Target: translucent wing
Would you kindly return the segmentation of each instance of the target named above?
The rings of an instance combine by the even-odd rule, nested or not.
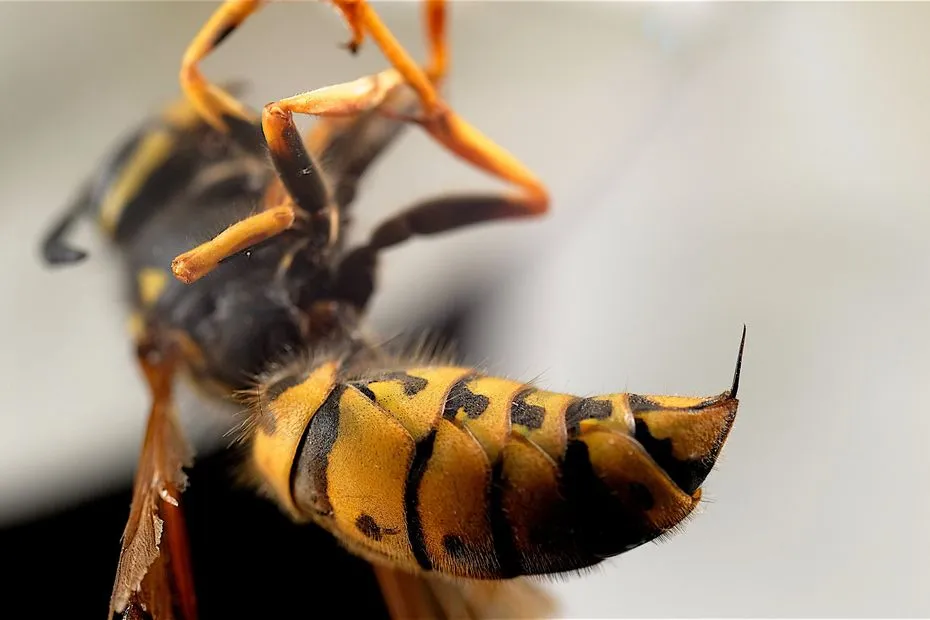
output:
[[[155,620],[193,620],[196,615],[183,517],[179,500],[187,481],[182,468],[190,464],[191,452],[178,424],[171,393],[175,365],[169,357],[151,347],[140,346],[139,361],[152,391],[152,405],[138,466],[129,518],[123,535],[121,552],[110,604],[110,614],[124,614],[126,618],[139,617],[142,611]]]
[[[390,615],[397,620],[411,618],[427,618],[439,620],[465,619],[472,620],[486,620],[502,618],[532,618],[537,619],[554,617],[558,607],[553,597],[531,581],[524,579],[505,581],[455,581],[439,578],[416,575],[384,566],[374,566]]]

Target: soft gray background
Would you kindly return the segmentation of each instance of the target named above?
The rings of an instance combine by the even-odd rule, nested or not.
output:
[[[633,551],[586,577],[557,584],[566,617],[749,615],[929,615],[930,611],[930,456],[926,453],[930,429],[930,263],[926,241],[930,227],[930,7],[925,4],[587,4],[582,3],[457,3],[452,11],[453,75],[447,94],[460,112],[538,171],[553,191],[553,214],[544,221],[494,226],[409,245],[388,257],[373,319],[388,335],[450,303],[473,282],[496,282],[498,292],[471,329],[491,367],[521,379],[541,374],[546,387],[582,394],[615,391],[712,394],[728,387],[741,324],[749,324],[740,414],[721,463],[704,488],[713,501],[674,541]],[[118,136],[174,93],[181,50],[213,7],[207,3],[0,4],[0,206],[3,210],[0,394],[0,520],[11,523],[129,479],[148,405],[124,335],[118,272],[88,226],[79,237],[95,252],[89,263],[68,272],[44,272],[36,258],[36,243],[50,219]],[[374,48],[353,60],[334,47],[345,34],[329,9],[304,3],[270,7],[229,40],[204,68],[214,78],[248,77],[253,87],[247,100],[256,105],[384,66]],[[361,235],[381,216],[428,192],[496,186],[412,132],[371,177],[358,210]],[[419,12],[413,3],[380,4],[383,15],[415,52],[421,53]]]

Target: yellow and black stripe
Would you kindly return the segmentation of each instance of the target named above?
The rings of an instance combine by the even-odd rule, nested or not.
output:
[[[362,556],[414,570],[435,571],[461,578],[494,579],[581,569],[654,539],[683,520],[700,501],[700,489],[733,422],[737,407],[735,390],[710,399],[616,394],[584,398],[544,391],[519,382],[485,375],[468,368],[449,366],[412,367],[365,377],[345,377],[333,363],[321,366],[304,377],[282,379],[263,389],[260,418],[253,444],[253,462],[280,502],[298,518],[316,520]]]

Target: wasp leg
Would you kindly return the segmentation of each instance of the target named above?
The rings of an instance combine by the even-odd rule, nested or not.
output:
[[[425,19],[427,27],[427,39],[431,59],[426,71],[427,76],[435,85],[445,77],[448,66],[448,48],[446,36],[446,0],[426,0],[425,7]]]
[[[512,204],[521,206],[513,216],[526,216],[541,215],[548,210],[549,198],[547,189],[536,176],[512,155],[488,138],[453,111],[439,96],[429,76],[414,61],[365,0],[333,0],[353,28],[369,34],[392,65],[419,96],[423,111],[417,122],[435,139],[456,155],[483,170],[522,188],[525,194],[511,200]],[[443,4],[437,2],[428,14],[432,14],[433,49],[444,50],[443,26],[444,22]],[[444,70],[442,62],[437,65]]]
[[[303,113],[316,116],[355,118],[380,106],[395,87],[401,84],[402,80],[396,71],[388,70],[381,73],[356,80],[352,82],[326,87],[270,103],[264,107],[262,114],[262,128],[273,162],[282,182],[299,206],[310,214],[330,207],[329,190],[318,175],[309,172],[316,167],[299,134],[293,120],[293,113]],[[331,139],[329,128],[324,136],[311,136],[311,149],[320,149],[325,140]]]
[[[202,117],[216,129],[228,132],[230,121],[244,121],[253,125],[257,120],[254,113],[223,89],[207,81],[200,72],[198,64],[204,58],[263,4],[262,0],[226,0],[211,16],[189,45],[183,57],[179,79],[183,91]]]
[[[394,118],[411,115],[417,107],[417,98],[408,87],[393,89],[377,108],[356,116],[323,118],[312,125],[311,131],[306,140],[308,150],[321,165],[332,185],[332,191],[340,216],[344,220],[347,209],[355,199],[359,183],[365,172],[380,155],[389,147],[408,124]],[[289,194],[280,179],[276,178],[268,187],[263,198],[263,209],[272,208],[287,201]]]
[[[245,249],[270,238],[292,227],[297,219],[298,213],[292,205],[281,205],[263,211],[234,224],[214,238],[195,248],[176,257],[172,262],[172,271],[177,278],[183,282],[190,284],[204,276],[217,266],[222,260]]]
[[[412,120],[417,101],[407,89],[396,88],[400,77],[397,72],[389,70],[380,74],[363,78],[350,83],[321,89],[291,99],[317,100],[319,109],[292,110],[320,115],[318,122],[314,123],[307,137],[307,146],[324,164],[329,175],[337,180],[335,191],[337,202],[342,209],[354,199],[356,185],[363,172],[403,128],[400,122]],[[446,0],[426,0],[425,5],[425,18],[430,61],[425,72],[430,81],[437,83],[445,77],[448,65],[448,47],[446,41]],[[355,21],[350,10],[346,14],[346,5],[336,3],[352,29],[353,39],[345,46],[354,51],[362,40],[361,31],[355,28]],[[274,204],[274,193],[270,192],[266,204]],[[379,120],[373,116],[383,116],[389,120]]]
[[[42,256],[46,263],[52,265],[70,264],[82,261],[87,255],[86,251],[71,246],[65,240],[78,220],[82,217],[90,213],[93,205],[91,199],[92,193],[89,183],[81,192],[78,197],[59,219],[54,226],[47,234],[42,245]]]
[[[377,108],[340,125],[331,125],[329,133],[315,150],[332,184],[334,197],[343,216],[350,204],[354,201],[360,181],[373,162],[386,151],[408,124],[394,119],[393,117],[411,114],[417,109],[417,97],[407,86],[393,89]]]
[[[310,221],[326,218],[329,224],[324,242],[332,246],[338,239],[340,217],[338,200],[333,200],[333,193],[318,173],[319,167],[308,151],[294,123],[293,113],[303,113],[328,119],[352,119],[380,108],[392,92],[406,80],[396,68],[346,83],[325,87],[268,104],[263,109],[261,120],[262,130],[281,184],[272,184],[266,192],[263,202],[264,212],[232,226],[215,239],[177,257],[171,266],[175,276],[187,283],[195,281],[210,271],[224,258],[290,228],[294,221],[283,217],[265,217],[269,213],[289,209],[292,214],[303,212]],[[254,2],[238,4],[227,2],[214,15],[195,40],[185,57],[185,68],[181,75],[196,74],[196,62],[260,5]],[[427,22],[434,57],[430,71],[438,77],[444,74],[447,65],[444,32],[444,3],[434,1],[427,5]],[[324,126],[316,136],[311,135],[311,147],[319,148],[340,127],[352,126],[350,120],[345,124]],[[385,114],[401,116],[403,112],[385,107]],[[199,89],[194,97],[203,96],[209,89]],[[322,230],[317,226],[309,226],[311,231]],[[291,201],[296,204],[297,210],[287,204]],[[430,79],[417,67],[418,74]]]
[[[179,617],[183,620],[194,620],[197,614],[184,520],[179,497],[187,481],[182,468],[190,463],[190,449],[177,422],[172,399],[172,386],[177,367],[177,357],[169,347],[157,347],[152,338],[143,338],[137,349],[138,360],[149,385],[152,396],[152,404],[135,481],[130,514],[124,531],[120,557],[110,603],[110,616],[116,613],[128,616],[143,609],[156,620],[160,618]]]
[[[436,198],[418,204],[383,222],[376,228],[367,244],[354,249],[347,254],[338,267],[334,297],[347,301],[359,308],[364,308],[373,290],[377,259],[380,251],[397,245],[413,237],[437,234],[475,224],[514,217],[523,214],[525,207],[519,200],[499,195],[463,195]]]
[[[427,39],[429,50],[430,62],[425,71],[430,80],[437,84],[445,76],[448,65],[448,48],[445,35],[446,13],[445,0],[425,0],[425,19],[427,26]],[[307,144],[312,153],[320,154],[327,150],[332,143],[340,141],[341,134],[353,131],[354,119],[348,118],[330,117],[321,119],[313,125],[307,138]],[[357,51],[357,46],[362,40],[362,32],[356,29],[351,13],[346,14],[344,9],[340,8],[353,33],[353,39],[344,46],[353,51]],[[406,119],[412,115],[412,110],[403,110],[393,106],[379,106],[382,114],[395,118]],[[328,164],[329,159],[324,156],[323,158]]]
[[[391,87],[383,83],[365,102],[354,102],[359,113],[320,117],[311,127],[304,141],[307,149],[316,161],[322,165],[327,177],[333,183],[333,196],[341,214],[354,200],[358,182],[366,170],[395,139],[408,123],[402,122],[416,111],[418,100],[409,88]],[[263,201],[265,208],[273,207],[285,201],[289,193],[278,177],[267,189]],[[280,154],[281,164],[293,169],[299,164],[287,164],[288,156],[293,159],[295,155]],[[360,80],[364,83],[379,79],[369,77]],[[396,78],[396,73],[388,78]]]
[[[313,125],[307,139],[308,147],[324,165],[328,173],[334,180],[336,200],[342,210],[353,201],[359,180],[364,172],[395,138],[404,127],[405,123],[414,117],[419,99],[410,88],[393,88],[380,104],[360,117],[345,118],[339,117],[324,117]],[[430,61],[425,71],[430,81],[437,84],[446,76],[448,65],[448,47],[446,41],[446,0],[427,0],[425,4],[425,18]]]
[[[377,108],[394,88],[402,83],[396,71],[389,70],[378,75],[300,95],[269,104],[263,110],[262,127],[272,160],[287,194],[272,185],[266,194],[263,211],[231,226],[215,238],[175,258],[172,264],[172,272],[182,282],[191,283],[207,274],[223,259],[291,228],[299,215],[311,221],[309,228],[312,234],[325,229],[321,242],[332,244],[337,240],[339,225],[339,208],[322,176],[316,173],[319,168],[305,146],[293,120],[293,112],[322,113],[338,116],[354,116]],[[316,225],[319,219],[326,219],[327,225],[324,229]],[[272,206],[271,199],[285,203]],[[308,97],[317,103],[307,106]]]

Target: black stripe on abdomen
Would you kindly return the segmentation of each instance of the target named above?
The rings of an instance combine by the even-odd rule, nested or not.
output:
[[[419,511],[419,487],[433,453],[437,430],[433,429],[422,439],[416,443],[413,459],[407,477],[404,493],[404,501],[407,531],[413,555],[422,569],[428,571],[432,570],[432,562],[428,555]]]
[[[313,416],[298,446],[297,452],[298,457],[294,462],[290,476],[290,485],[292,497],[298,506],[311,508],[319,514],[328,515],[332,513],[332,507],[328,495],[328,481],[327,472],[329,456],[337,440],[339,425],[339,403],[346,386],[337,384],[328,397]],[[308,475],[298,478],[299,467],[305,469]],[[298,480],[307,480],[299,485]]]
[[[503,497],[506,483],[503,477],[503,459],[499,459],[493,466],[489,492],[488,508],[494,547],[502,578],[510,578],[522,575],[520,555],[513,538],[513,531],[503,508]]]

